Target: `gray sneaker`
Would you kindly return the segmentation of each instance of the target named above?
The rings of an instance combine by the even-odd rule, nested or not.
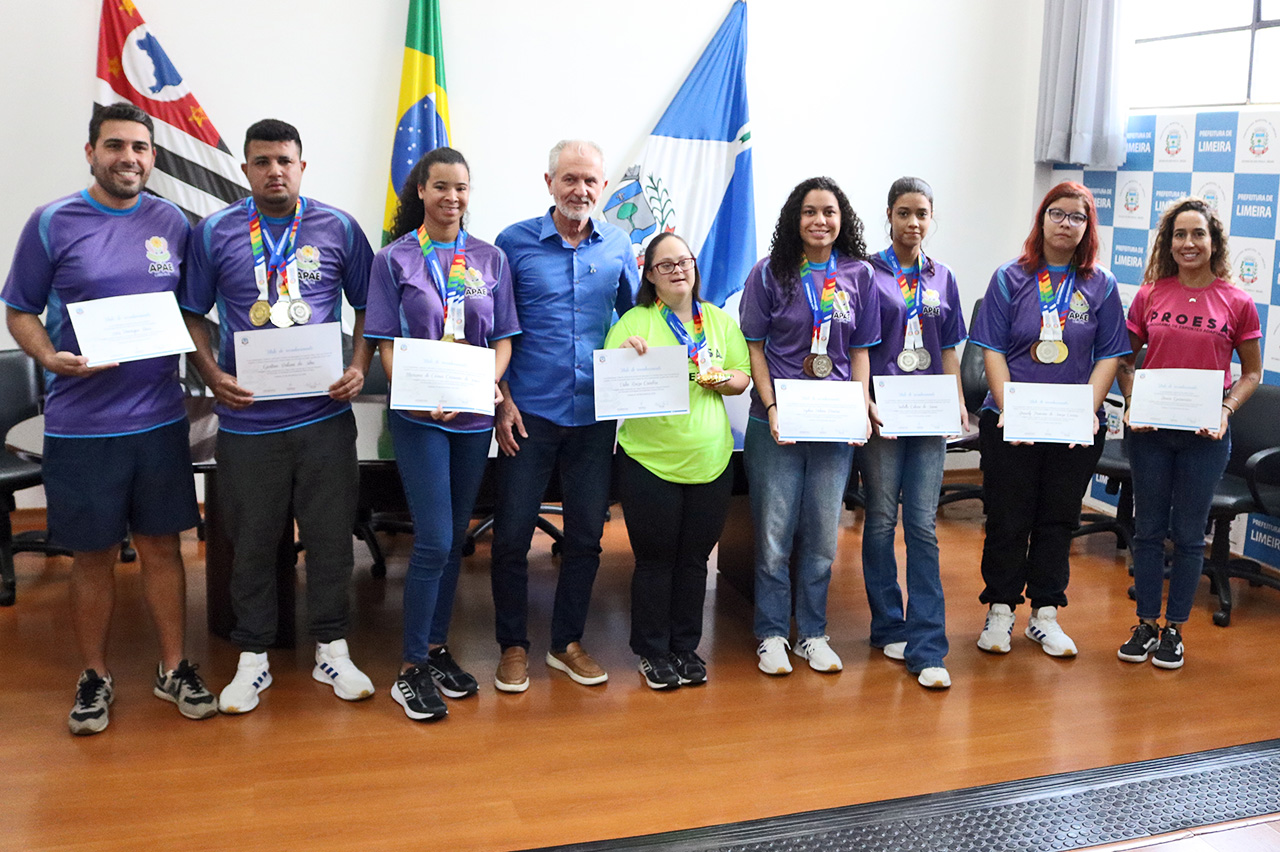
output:
[[[109,719],[108,708],[114,698],[112,675],[99,676],[94,669],[85,669],[78,680],[75,698],[75,704],[68,718],[69,729],[72,734],[81,736],[99,733],[107,727]]]
[[[189,719],[207,719],[218,713],[217,699],[206,688],[197,672],[198,667],[183,659],[173,671],[165,672],[163,663],[159,663],[153,693],[157,697],[175,704],[182,715]]]

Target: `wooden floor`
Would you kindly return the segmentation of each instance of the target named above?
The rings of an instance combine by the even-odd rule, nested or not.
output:
[[[1186,631],[1187,664],[1179,673],[1121,663],[1114,654],[1134,620],[1124,561],[1109,535],[1079,540],[1073,553],[1072,604],[1060,618],[1081,649],[1076,660],[1052,660],[1022,635],[1026,610],[1020,611],[1011,655],[984,655],[973,646],[984,614],[978,602],[981,517],[973,500],[944,509],[939,520],[954,688],[932,693],[867,644],[868,616],[859,567],[860,515],[846,512],[829,608],[831,643],[846,661],[843,674],[821,676],[800,665],[791,677],[773,679],[756,671],[749,602],[723,582],[708,591],[703,655],[710,661],[710,684],[667,694],[644,689],[627,645],[629,554],[620,510],[609,525],[585,644],[612,673],[605,687],[581,688],[543,665],[555,568],[545,537],[536,537],[531,572],[532,684],[524,695],[497,694],[491,680],[499,652],[493,637],[487,543],[465,564],[451,642],[456,656],[482,680],[480,696],[451,704],[449,720],[429,726],[410,722],[387,694],[399,665],[401,595],[409,540],[389,538],[390,576],[375,581],[357,544],[352,656],[376,682],[379,692],[367,702],[347,704],[310,678],[312,647],[271,654],[275,682],[252,714],[191,723],[150,694],[156,654],[134,566],[121,566],[112,659],[117,694],[108,732],[89,738],[70,737],[65,724],[79,667],[66,615],[69,560],[19,555],[17,607],[0,611],[0,849],[79,850],[165,848],[261,850],[431,849],[466,850],[514,849],[636,835],[902,797],[1272,739],[1280,730],[1279,593],[1239,586],[1232,627],[1215,628],[1206,583]],[[237,650],[204,632],[202,547],[192,536],[183,546],[188,562],[190,654],[216,692],[233,674]]]

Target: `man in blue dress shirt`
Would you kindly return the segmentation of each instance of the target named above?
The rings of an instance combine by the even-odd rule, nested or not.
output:
[[[598,564],[605,516],[616,421],[595,421],[592,352],[602,346],[614,316],[632,308],[640,277],[629,238],[619,229],[590,215],[605,183],[602,151],[592,142],[565,140],[552,147],[545,179],[555,204],[546,214],[508,226],[495,240],[510,261],[515,302],[523,334],[514,339],[510,365],[501,387],[504,397],[494,424],[499,448],[492,567],[497,639],[503,652],[494,683],[501,692],[522,692],[528,688],[528,552],[541,501],[555,465],[559,460],[563,495],[564,538],[546,664],[584,685],[602,684],[609,676],[580,645]]]

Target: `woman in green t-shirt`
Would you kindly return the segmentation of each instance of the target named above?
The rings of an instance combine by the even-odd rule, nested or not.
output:
[[[643,356],[650,346],[685,346],[690,361],[689,414],[626,420],[617,436],[622,453],[622,508],[636,563],[632,581],[631,648],[640,658],[639,669],[649,687],[660,690],[706,682],[705,662],[695,653],[701,638],[708,558],[724,527],[732,481],[729,463],[734,443],[722,396],[742,394],[749,384],[749,354],[742,334],[728,313],[699,299],[700,278],[695,258],[684,240],[671,233],[661,233],[648,243],[636,307],[626,313],[610,330],[605,348],[631,347]]]

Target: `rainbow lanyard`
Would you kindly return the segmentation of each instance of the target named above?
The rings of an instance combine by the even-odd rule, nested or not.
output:
[[[442,339],[453,339],[461,342],[465,337],[465,255],[466,233],[460,230],[457,236],[448,276],[447,283],[437,261],[434,244],[428,236],[424,226],[420,226],[415,233],[429,271],[440,295],[444,311]]]
[[[1047,341],[1061,341],[1063,327],[1069,308],[1069,304],[1074,291],[1075,269],[1072,265],[1060,283],[1057,293],[1055,294],[1047,267],[1042,267],[1038,274],[1038,286],[1041,315],[1041,324],[1040,339]]]
[[[813,328],[811,342],[811,352],[815,354],[826,354],[832,318],[836,283],[837,252],[833,249],[827,263],[824,282],[819,295],[807,261],[802,261],[801,276],[804,290],[813,315]]]
[[[903,350],[924,348],[921,321],[921,305],[919,297],[920,279],[924,262],[924,255],[920,255],[917,263],[914,289],[900,264],[892,247],[885,249],[882,255],[896,279],[905,301],[907,313]]]
[[[697,300],[692,300],[692,312],[694,331],[692,337],[678,317],[659,299],[655,298],[655,302],[667,324],[678,341],[686,346],[689,357],[700,375],[707,373],[711,368],[711,361],[707,339],[705,335],[700,307]]]
[[[296,279],[296,239],[303,211],[302,199],[298,198],[292,225],[278,242],[273,242],[270,233],[262,227],[260,216],[253,198],[249,196],[246,200],[251,247],[254,260],[254,273],[260,300],[268,300],[269,282],[272,275],[277,275],[277,298],[287,301],[293,300],[289,285]],[[267,249],[264,253],[264,242]]]

